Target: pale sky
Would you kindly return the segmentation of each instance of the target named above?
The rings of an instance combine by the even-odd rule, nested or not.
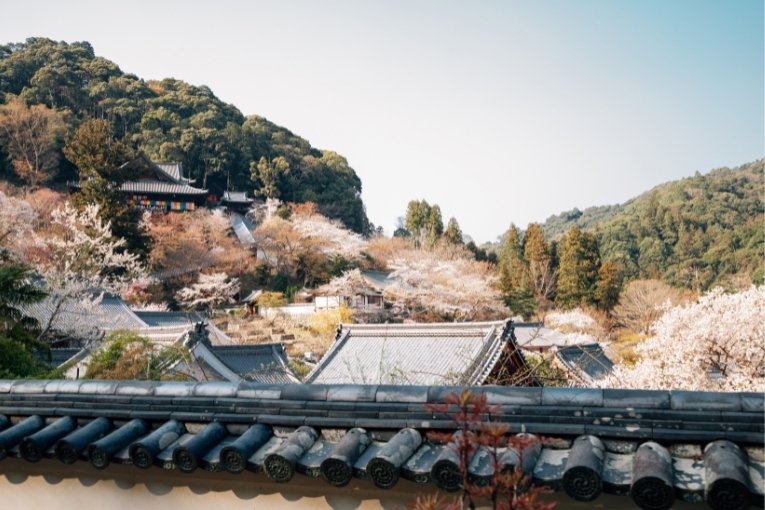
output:
[[[403,215],[409,200],[423,199],[440,204],[445,220],[455,215],[464,231],[479,242],[497,239],[512,222],[522,227],[569,209],[622,202],[660,183],[723,166],[737,166],[765,155],[764,13],[762,0],[677,0],[371,1],[351,0],[195,1],[133,0],[126,2],[4,1],[0,9],[0,43],[20,42],[31,36],[92,43],[96,53],[144,79],[178,78],[196,85],[208,85],[217,96],[248,114],[259,114],[307,139],[314,146],[344,154],[363,182],[363,197],[370,219],[391,234],[396,217]]]

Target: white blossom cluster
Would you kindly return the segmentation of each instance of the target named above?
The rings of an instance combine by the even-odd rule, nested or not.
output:
[[[291,218],[292,226],[305,238],[311,238],[319,240],[325,253],[341,255],[348,258],[356,258],[360,252],[365,250],[367,244],[363,237],[343,227],[339,221],[330,219],[317,214],[298,215]]]
[[[418,251],[401,253],[389,264],[394,270],[389,277],[393,282],[385,291],[385,297],[397,304],[411,310],[421,309],[450,314],[461,320],[470,320],[480,316],[506,316],[509,312],[502,302],[496,288],[496,276],[488,265],[462,257],[444,258],[437,252]]]
[[[652,328],[653,336],[635,350],[643,358],[632,367],[617,366],[607,382],[607,386],[653,389],[715,390],[722,391],[763,391],[765,387],[765,287],[761,286],[733,294],[727,294],[718,288],[701,297],[697,303],[668,309]]]
[[[176,295],[179,301],[185,306],[192,308],[205,308],[211,310],[221,304],[230,303],[234,301],[234,297],[240,289],[240,284],[237,278],[228,279],[228,275],[224,273],[213,273],[209,274],[200,274],[198,282],[180,290]]]
[[[0,190],[0,248],[4,248],[8,249],[13,253],[18,252],[31,235],[35,220],[37,219],[37,215],[31,205],[27,202],[23,200],[8,196]]]
[[[124,285],[136,278],[145,277],[145,272],[137,256],[124,249],[125,241],[120,238],[115,239],[112,234],[110,223],[104,223],[98,215],[99,209],[97,205],[88,205],[82,212],[78,212],[68,202],[62,207],[52,212],[52,218],[55,234],[39,239],[48,254],[38,266],[49,285],[63,289],[73,285],[115,293],[119,293]]]
[[[55,327],[59,333],[87,340],[94,340],[99,334],[99,329],[87,321],[59,320],[61,316],[74,309],[84,313],[95,310],[105,292],[117,294],[133,279],[145,277],[145,270],[137,256],[124,249],[125,240],[113,237],[109,223],[104,223],[98,215],[99,209],[97,205],[89,205],[81,213],[68,203],[52,212],[51,229],[44,237],[36,237],[34,241],[39,250],[35,260],[37,269],[43,277],[48,295],[43,305],[48,309],[42,322],[43,332]]]
[[[552,328],[568,328],[580,331],[588,331],[598,326],[595,320],[580,309],[578,308],[572,310],[552,312],[547,314],[544,319],[545,325]]]

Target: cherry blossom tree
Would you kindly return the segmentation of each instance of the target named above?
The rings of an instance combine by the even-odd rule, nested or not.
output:
[[[323,253],[341,255],[348,258],[357,257],[366,247],[366,242],[363,237],[343,227],[339,221],[329,219],[319,214],[312,214],[308,215],[296,215],[292,217],[293,227],[305,238],[322,239],[321,245]]]
[[[460,320],[497,319],[509,316],[510,312],[502,302],[497,287],[496,273],[491,265],[485,262],[479,262],[465,255],[452,251],[448,252],[436,249],[432,251],[408,250],[397,253],[387,264],[394,269],[389,278],[394,282],[384,291],[384,297],[415,314],[425,312],[448,315]]]
[[[23,247],[29,240],[32,234],[32,228],[37,217],[37,215],[31,205],[26,201],[7,195],[0,190],[0,256],[6,257],[18,258],[20,252]]]
[[[177,298],[180,303],[190,308],[205,308],[211,312],[219,305],[233,302],[235,296],[240,289],[240,284],[237,278],[230,279],[225,273],[213,273],[211,274],[200,274],[198,282],[180,290],[176,295]]]
[[[612,387],[731,391],[763,391],[765,387],[765,286],[753,287],[743,292],[728,295],[718,288],[701,297],[696,303],[667,309],[651,329],[653,336],[636,348],[637,353],[643,358],[632,367],[617,366],[606,384]]]
[[[137,256],[124,249],[125,243],[124,239],[113,237],[109,221],[105,223],[99,216],[99,208],[95,205],[89,205],[80,213],[68,203],[52,212],[50,231],[36,239],[36,249],[31,251],[30,258],[45,281],[45,288],[49,295],[46,306],[50,312],[41,317],[42,337],[53,328],[59,315],[68,303],[76,301],[79,308],[93,308],[102,298],[104,293],[119,294],[128,283],[135,279],[145,277],[145,271]],[[97,333],[87,321],[69,322],[72,331],[58,331],[82,339],[92,339]]]

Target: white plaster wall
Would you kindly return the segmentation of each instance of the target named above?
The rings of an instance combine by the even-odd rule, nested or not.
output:
[[[0,509],[17,510],[69,509],[78,510],[168,510],[179,508],[185,510],[277,510],[285,508],[356,510],[379,509],[391,510],[407,508],[418,494],[424,494],[436,490],[432,484],[417,484],[401,479],[393,490],[379,490],[370,482],[355,479],[346,487],[336,488],[329,485],[322,479],[315,479],[296,474],[292,481],[285,484],[275,484],[263,475],[247,472],[240,474],[197,472],[190,474],[156,468],[142,470],[133,466],[111,465],[106,470],[97,470],[84,461],[68,466],[56,460],[46,459],[34,464],[15,458],[0,460]],[[550,496],[548,500],[559,501],[558,510],[577,509],[637,509],[629,497],[602,495],[595,501],[586,503],[576,502],[560,492]],[[707,507],[704,503],[692,505],[678,501],[673,508],[677,510],[699,510]]]

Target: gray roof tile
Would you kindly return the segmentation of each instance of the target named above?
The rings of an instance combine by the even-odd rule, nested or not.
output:
[[[297,472],[309,476],[319,476],[321,463],[333,450],[339,433],[354,426],[364,426],[375,440],[354,463],[354,476],[367,479],[367,462],[381,454],[394,436],[404,429],[415,429],[423,438],[428,430],[454,431],[454,422],[449,419],[429,419],[427,405],[437,403],[449,393],[429,387],[257,385],[250,383],[188,383],[40,381],[0,382],[8,391],[0,393],[0,416],[27,416],[39,413],[49,423],[61,416],[76,418],[83,427],[91,417],[104,416],[121,426],[125,418],[140,417],[159,425],[173,418],[185,422],[187,433],[170,446],[165,444],[157,456],[158,466],[174,470],[173,453],[182,444],[190,446],[208,423],[224,423],[227,435],[218,437],[198,458],[199,466],[210,471],[223,470],[219,453],[253,423],[273,424],[276,431],[288,438],[295,427],[306,425],[332,430],[297,457]],[[604,492],[627,495],[631,490],[633,460],[637,446],[650,438],[666,445],[682,443],[700,451],[708,442],[726,438],[742,446],[756,443],[759,447],[743,449],[739,468],[750,474],[749,491],[757,495],[763,491],[755,485],[763,479],[763,412],[724,410],[743,395],[730,394],[720,407],[718,394],[680,396],[675,402],[684,404],[669,408],[665,394],[625,390],[612,394],[575,388],[534,391],[531,398],[514,388],[487,388],[479,390],[507,397],[512,404],[503,407],[510,411],[493,418],[508,423],[512,432],[527,431],[561,439],[558,444],[547,443],[531,467],[535,480],[558,486],[569,458],[571,440],[588,433],[606,446],[601,471]],[[682,451],[674,447],[671,467],[677,491],[685,499],[703,499],[705,490],[703,472],[705,464],[704,458],[682,458]],[[447,446],[426,442],[415,447],[402,458],[400,477],[422,483],[430,481],[432,465]],[[250,455],[246,465],[249,470],[260,470],[266,456],[286,441],[284,437],[273,437]],[[492,474],[487,452],[473,458],[470,467],[472,475],[485,478]],[[125,447],[110,456],[114,463],[126,463],[128,459]],[[638,403],[643,407],[618,407],[617,402]]]
[[[346,326],[346,333],[333,344],[317,366],[306,378],[306,382],[315,383],[436,385],[441,384],[480,384],[487,378],[505,344],[501,337],[504,322],[487,323],[405,324],[365,325],[358,324]]]

